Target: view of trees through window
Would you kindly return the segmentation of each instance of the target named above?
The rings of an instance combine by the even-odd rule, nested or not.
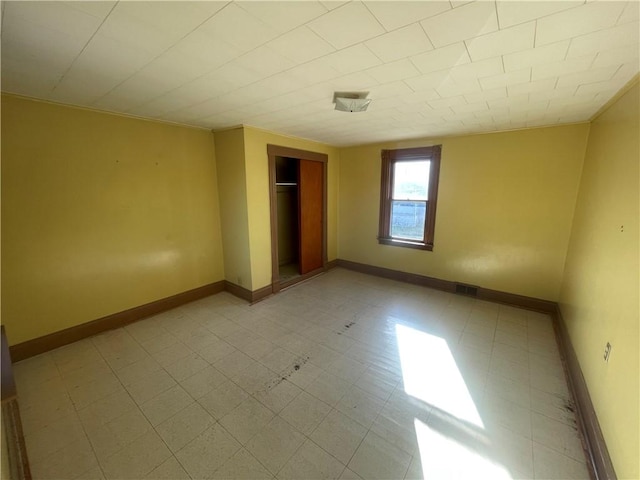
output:
[[[411,240],[424,241],[425,222],[428,205],[428,193],[430,161],[399,161],[394,163],[393,176],[393,186],[391,206],[391,219],[390,232],[392,237]]]

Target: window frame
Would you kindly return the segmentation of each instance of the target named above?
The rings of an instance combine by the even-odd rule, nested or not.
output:
[[[441,145],[434,146],[381,151],[382,164],[381,179],[380,207],[378,241],[379,244],[432,251],[434,246],[435,223],[441,156]],[[425,221],[424,242],[395,238],[391,236],[391,211],[395,162],[424,161],[430,160],[428,192]]]

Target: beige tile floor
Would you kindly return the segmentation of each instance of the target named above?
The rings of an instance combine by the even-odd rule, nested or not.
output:
[[[333,270],[252,306],[223,293],[15,364],[15,371],[29,456],[35,478],[282,479],[544,478],[588,478],[588,473],[549,316],[338,269]]]

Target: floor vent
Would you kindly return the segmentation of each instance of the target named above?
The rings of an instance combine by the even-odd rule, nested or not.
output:
[[[462,284],[460,283],[456,283],[456,287],[455,291],[458,295],[459,294],[476,297],[477,295],[478,289],[479,288],[474,286]]]

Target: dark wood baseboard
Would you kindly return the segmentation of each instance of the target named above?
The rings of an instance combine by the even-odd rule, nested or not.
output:
[[[252,291],[228,281],[225,281],[225,290],[233,295],[246,301],[252,304],[264,299],[272,294],[272,286],[270,285],[261,288],[257,290]]]
[[[337,259],[337,266],[363,273],[408,283],[419,285],[452,293],[456,292],[456,282],[449,281],[427,276],[399,271],[345,260]],[[477,286],[477,295],[473,297],[482,300],[516,306],[522,308],[549,313],[554,313],[556,310],[556,303],[551,301],[483,288]]]
[[[336,259],[329,261],[326,264],[325,268],[327,271],[334,268],[338,266],[338,260]]]
[[[273,286],[269,285],[253,291],[251,293],[251,302],[252,304],[260,301],[272,295],[272,287]]]
[[[97,334],[109,330],[121,327],[150,316],[217,293],[226,289],[223,280],[168,297],[104,317],[14,345],[9,348],[13,361],[19,361],[54,349]]]
[[[231,282],[224,280],[224,290],[239,298],[247,301],[248,302],[252,301],[252,291]]]
[[[579,362],[559,306],[557,306],[553,316],[556,336],[563,359],[567,379],[576,407],[576,418],[584,444],[588,465],[595,480],[613,480],[617,478],[596,414]]]

